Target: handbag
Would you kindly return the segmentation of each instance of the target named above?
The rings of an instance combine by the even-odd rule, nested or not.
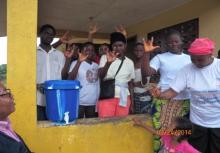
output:
[[[100,98],[98,99],[107,99],[114,98],[115,94],[115,78],[120,70],[124,61],[124,60],[123,58],[116,73],[114,77],[114,79],[104,80],[101,81],[100,86],[101,90],[100,88]]]

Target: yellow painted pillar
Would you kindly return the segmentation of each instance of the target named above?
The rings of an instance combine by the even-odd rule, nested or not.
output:
[[[12,116],[12,122],[17,132],[21,134],[25,139],[30,147],[33,148],[34,144],[34,138],[37,134],[36,129],[36,97],[35,90],[36,74],[36,45],[37,23],[37,8],[38,0],[7,0],[7,25],[8,47],[8,52],[7,75],[7,84],[14,94],[15,101],[16,105],[16,112]]]
[[[13,122],[14,126],[18,128],[19,131],[28,130],[36,125],[35,117],[36,119],[35,104],[36,99],[35,90],[35,83],[36,78],[35,74],[36,68],[36,45],[37,10],[37,0],[7,0],[7,25],[8,47],[8,52],[7,83],[9,88],[11,88],[16,100],[16,106],[17,110],[13,117]],[[32,127],[24,126],[28,124]],[[24,127],[20,127],[23,123]]]
[[[11,88],[15,98],[16,106],[16,112],[11,117],[13,126],[18,133],[23,137],[32,151],[36,153],[113,153],[152,153],[152,136],[139,128],[133,127],[133,123],[131,121],[131,117],[116,121],[108,121],[100,124],[97,118],[95,123],[91,124],[87,123],[83,123],[79,125],[49,127],[45,128],[38,126],[36,120],[36,50],[37,16],[37,0],[7,0],[7,24],[8,46],[8,62],[7,83],[9,88]]]

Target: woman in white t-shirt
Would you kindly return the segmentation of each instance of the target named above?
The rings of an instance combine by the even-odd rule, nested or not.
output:
[[[79,118],[88,118],[97,117],[96,112],[96,104],[98,100],[99,96],[100,84],[99,86],[98,67],[98,63],[97,65],[94,61],[93,63],[94,49],[95,49],[93,43],[89,42],[85,43],[77,61],[73,61],[70,67],[68,78],[70,80],[79,80],[82,87],[80,90],[79,107],[78,119]]]
[[[135,77],[134,69],[134,65],[131,59],[127,58],[124,54],[126,50],[126,39],[124,35],[119,32],[115,32],[111,34],[111,38],[110,39],[113,51],[111,52],[107,52],[106,55],[103,55],[100,61],[99,68],[99,75],[100,79],[105,80],[114,79],[115,77],[115,96],[109,99],[100,100],[98,106],[99,117],[104,117],[123,116],[127,116],[129,113],[129,109],[134,107],[133,106],[133,101],[132,97],[133,89],[133,80]],[[121,67],[117,74],[117,72],[118,68],[119,70],[120,64],[122,66]]]
[[[214,42],[207,38],[198,38],[191,44],[189,49],[189,53],[191,57],[192,63],[186,66],[179,71],[176,77],[170,85],[169,89],[157,95],[161,98],[168,99],[175,97],[179,93],[188,87],[190,94],[190,119],[193,124],[192,134],[190,137],[189,141],[193,147],[203,153],[220,153],[220,60],[213,57],[214,46]]]
[[[163,91],[169,88],[171,82],[175,77],[178,71],[186,65],[191,63],[190,56],[183,53],[182,44],[183,44],[182,39],[179,32],[171,30],[168,34],[166,39],[167,43],[167,52],[160,54],[156,55],[150,62],[149,60],[150,52],[154,52],[153,51],[160,46],[153,46],[153,40],[144,42],[145,51],[145,55],[143,59],[142,68],[142,76],[145,77],[155,74],[159,71],[160,73],[160,78],[159,82],[158,87],[161,91]],[[153,100],[155,110],[153,110],[153,124],[156,129],[168,129],[171,123],[172,119],[176,116],[180,116],[184,114],[188,113],[189,107],[189,100],[188,102],[189,96],[187,91],[183,91],[173,98],[169,100],[163,100],[155,98]],[[155,152],[157,152],[161,145],[154,145]],[[159,139],[153,141],[158,144]],[[145,83],[144,81],[143,79],[143,83]]]

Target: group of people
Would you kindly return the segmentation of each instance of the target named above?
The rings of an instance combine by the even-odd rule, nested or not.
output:
[[[89,42],[84,43],[82,47],[72,43],[68,43],[67,39],[63,36],[56,44],[50,45],[56,34],[56,30],[50,25],[43,25],[40,30],[40,34],[41,42],[37,50],[37,113],[38,120],[46,120],[45,105],[46,107],[45,98],[41,85],[46,80],[66,79],[71,80],[79,80],[82,86],[80,93],[79,118],[84,118],[97,117],[97,110],[100,117],[126,116],[130,113],[151,113],[154,129],[163,131],[170,130],[192,130],[191,133],[183,133],[169,137],[164,137],[164,133],[160,134],[152,128],[148,127],[138,118],[134,119],[135,124],[140,126],[160,136],[155,136],[154,141],[154,149],[156,153],[161,151],[168,152],[186,152],[189,147],[189,152],[220,153],[220,126],[219,121],[220,113],[219,109],[220,103],[220,60],[213,57],[214,46],[214,42],[207,38],[198,38],[193,42],[188,50],[189,55],[183,53],[182,45],[183,41],[179,32],[173,30],[168,33],[166,38],[167,50],[165,53],[159,54],[150,60],[150,53],[155,51],[160,46],[154,46],[153,39],[136,43],[133,52],[135,57],[133,61],[125,56],[127,40],[125,30],[121,27],[110,35],[110,45],[106,44],[102,44],[99,49],[100,56],[97,56],[94,45],[92,42],[92,35],[97,31],[97,27],[93,27],[89,33]],[[102,82],[113,79],[115,80],[114,89],[114,96],[107,99],[99,99]],[[158,85],[154,87],[149,86],[149,77],[160,72],[160,79]],[[67,44],[64,54],[54,48],[63,43]],[[184,145],[178,146],[183,141]],[[186,120],[190,115],[190,121]],[[188,134],[189,138],[184,136]]]
[[[183,66],[175,71],[170,71],[174,73],[174,77],[172,79],[172,74],[167,74],[166,77],[167,77],[166,81],[170,79],[168,86],[164,88],[164,86],[159,84],[159,88],[153,89],[152,93],[155,98],[156,111],[160,110],[159,121],[157,121],[157,118],[153,118],[154,126],[156,130],[163,131],[159,133],[150,127],[147,126],[138,119],[134,119],[135,125],[140,126],[157,135],[162,137],[158,140],[162,140],[163,146],[159,145],[155,146],[156,151],[173,152],[189,152],[216,153],[220,152],[220,126],[219,121],[220,113],[219,109],[220,103],[220,88],[219,84],[220,68],[220,60],[212,56],[215,48],[214,42],[207,38],[197,38],[191,45],[188,50],[190,56],[190,60],[182,54],[177,52],[171,52],[162,54],[155,57],[155,61],[158,57],[161,75],[160,83],[162,83],[163,74],[169,72],[169,70],[164,71],[164,67],[175,69],[177,65],[183,64]],[[183,108],[180,104],[186,102],[185,100],[189,100],[190,106],[190,112],[189,110],[191,124],[187,126],[187,124],[184,125],[184,121],[187,117],[178,119],[178,116],[182,116],[186,115],[186,110],[184,113],[180,113]],[[146,73],[153,73],[157,67],[147,65],[149,59],[145,57],[145,65]],[[151,52],[155,48],[150,40],[144,51]],[[166,58],[166,54],[176,54],[174,56],[182,56],[181,60],[177,58],[171,60],[172,56],[171,55]],[[181,137],[189,135],[182,140],[187,140],[187,142],[180,140]],[[173,110],[172,105],[180,105]],[[180,122],[176,122],[176,119],[183,120]],[[173,131],[177,131],[177,133],[173,135]],[[191,127],[192,131],[188,132]],[[150,62],[154,63],[154,59]],[[157,112],[153,115],[157,116]],[[172,117],[168,116],[172,115]]]
[[[144,54],[144,47],[143,43],[137,43],[134,48],[135,62],[125,56],[126,48],[126,33],[122,26],[116,27],[116,32],[113,32],[110,37],[110,45],[106,43],[100,45],[98,53],[95,50],[95,46],[92,42],[93,35],[97,31],[97,27],[95,25],[90,29],[88,38],[90,41],[86,42],[81,46],[68,40],[66,34],[57,42],[51,45],[53,39],[56,35],[56,31],[53,26],[47,24],[42,26],[40,29],[40,44],[37,49],[37,114],[38,120],[45,120],[47,119],[45,111],[46,109],[46,104],[44,92],[41,85],[48,80],[59,80],[63,79],[72,80],[79,80],[82,87],[80,90],[79,107],[79,111],[78,118],[87,118],[101,116],[107,117],[118,116],[125,116],[129,114],[129,112],[142,113],[149,113],[151,108],[151,100],[152,98],[149,92],[145,87],[142,82],[141,70],[142,58]],[[110,79],[115,79],[115,95],[109,99],[105,99],[99,100],[101,82]],[[63,43],[66,44],[66,51],[63,53],[54,48],[56,48]],[[110,104],[115,107],[109,108]],[[115,76],[117,70],[119,70],[116,75]],[[99,113],[97,115],[97,109]]]

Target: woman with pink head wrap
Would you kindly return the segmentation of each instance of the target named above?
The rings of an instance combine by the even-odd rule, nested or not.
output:
[[[220,153],[220,90],[220,60],[212,56],[215,46],[213,41],[208,38],[198,38],[190,45],[189,52],[191,59],[192,63],[188,65],[181,69],[174,80],[170,85],[170,89],[158,94],[159,98],[169,99],[177,95],[181,91],[187,88],[190,93],[190,119],[193,124],[192,134],[189,140],[192,146],[198,150],[203,153]]]
[[[191,44],[189,49],[188,50],[191,57],[191,60],[193,64],[199,68],[202,68],[212,63],[214,59],[212,56],[215,46],[214,42],[208,38],[198,38]]]
[[[215,47],[215,45],[213,41],[208,38],[199,38],[197,39],[191,44],[189,49],[188,50],[191,55],[205,55],[212,54]]]

